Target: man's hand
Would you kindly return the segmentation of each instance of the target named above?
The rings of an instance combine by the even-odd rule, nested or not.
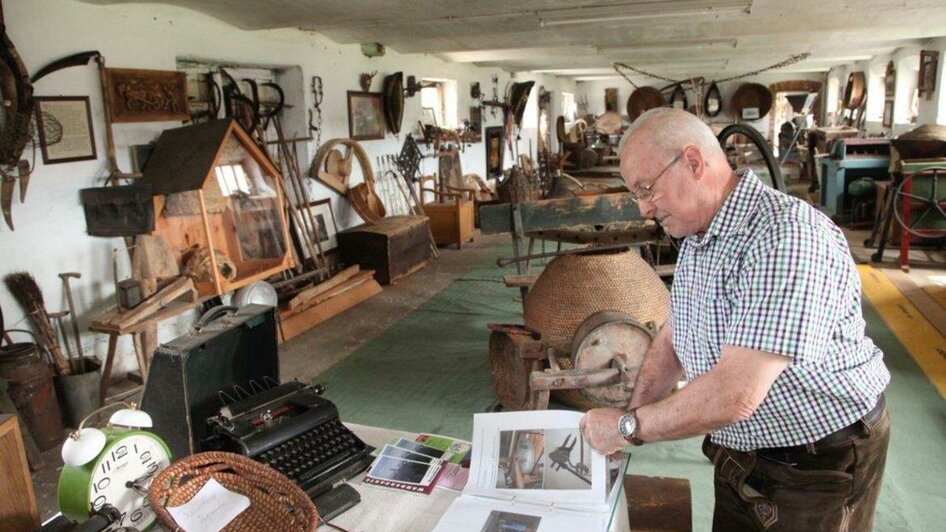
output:
[[[622,437],[618,429],[618,423],[620,418],[626,411],[614,408],[596,408],[588,411],[582,418],[580,422],[580,428],[582,435],[594,449],[603,454],[610,455],[622,450],[630,444]]]

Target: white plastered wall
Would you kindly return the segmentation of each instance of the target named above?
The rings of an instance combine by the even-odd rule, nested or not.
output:
[[[31,73],[59,58],[87,50],[100,50],[111,67],[173,70],[178,58],[197,58],[238,64],[301,68],[304,87],[287,90],[303,90],[307,108],[313,104],[309,85],[312,75],[321,75],[324,85],[322,140],[348,136],[346,91],[358,89],[358,74],[378,70],[371,89],[379,92],[383,76],[400,70],[409,75],[457,80],[459,119],[469,117],[470,82],[479,82],[483,93],[491,97],[491,77],[498,74],[500,97],[512,76],[504,71],[449,63],[429,55],[402,55],[390,50],[381,58],[365,58],[357,45],[339,45],[318,34],[294,30],[244,31],[193,11],[160,5],[96,6],[68,0],[7,0],[3,5],[7,32]],[[38,154],[25,205],[14,199],[13,214],[16,231],[0,226],[0,276],[19,269],[31,272],[43,291],[49,312],[67,308],[58,273],[77,270],[83,278],[73,281],[73,292],[83,331],[95,315],[113,304],[114,293],[110,259],[112,248],[123,248],[123,240],[87,236],[78,189],[102,185],[106,177],[104,124],[97,69],[92,65],[61,70],[39,81],[34,87],[36,96],[90,96],[97,160],[45,166]],[[120,168],[130,170],[128,146],[154,141],[163,129],[179,126],[179,122],[116,124],[114,130]],[[419,97],[406,99],[401,136],[361,143],[373,162],[377,155],[398,153],[406,132],[413,129],[421,115]],[[340,229],[362,223],[346,201],[314,180],[308,180],[312,199],[330,197]],[[574,82],[548,76],[520,77],[516,80],[533,79],[553,93],[553,118],[557,114],[562,90],[574,92]],[[483,142],[467,146],[461,156],[464,171],[485,174]],[[8,328],[27,326],[21,309],[3,285],[0,296]],[[161,323],[159,339],[164,342],[187,331],[194,319],[193,313]],[[129,338],[122,338],[114,369],[116,374],[137,368]],[[84,332],[83,341],[86,352],[104,358],[108,339],[104,335]],[[524,154],[535,134],[535,128],[525,128],[519,146]],[[500,125],[502,120],[483,109],[484,127]],[[426,158],[422,171],[436,172],[436,161]],[[317,147],[311,142],[302,151],[309,160]],[[121,268],[126,277],[129,270],[126,261]],[[507,150],[506,166],[513,164]],[[29,160],[33,154],[28,150],[23,156]]]

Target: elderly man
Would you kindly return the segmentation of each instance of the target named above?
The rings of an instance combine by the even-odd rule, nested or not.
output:
[[[684,239],[673,280],[670,318],[655,337],[637,379],[628,410],[593,409],[582,418],[582,434],[598,451],[611,454],[627,446],[706,435],[702,450],[715,466],[714,530],[870,530],[881,481],[889,438],[889,419],[882,393],[890,379],[879,349],[864,335],[859,278],[843,234],[830,220],[805,203],[764,185],[751,171],[733,172],[711,129],[690,113],[664,108],[647,112],[634,122],[621,144],[621,174],[645,217],[655,218],[671,236]],[[681,371],[689,383],[674,393]]]

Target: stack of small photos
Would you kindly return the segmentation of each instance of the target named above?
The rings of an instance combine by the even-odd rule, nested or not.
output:
[[[399,439],[393,444],[386,444],[375,459],[367,473],[364,482],[377,485],[427,494],[433,489],[434,482],[442,469],[444,451],[405,439]]]

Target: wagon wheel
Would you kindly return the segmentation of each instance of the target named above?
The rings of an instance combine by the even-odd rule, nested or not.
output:
[[[946,192],[939,186],[938,181],[940,177],[946,177],[946,166],[928,169],[916,174],[906,176],[897,187],[893,208],[895,218],[904,231],[921,238],[933,238],[946,236]],[[924,178],[920,180],[914,180],[918,177]]]
[[[581,388],[581,392],[596,406],[622,408],[626,407],[630,400],[636,378],[653,338],[652,331],[623,312],[608,310],[603,310],[590,315],[577,329],[573,339],[571,356],[577,369],[598,370],[616,367],[621,369],[624,378],[622,382],[605,386]]]
[[[488,355],[490,366],[492,384],[504,409],[509,411],[528,410],[534,408],[535,398],[530,388],[529,377],[531,373],[542,369],[542,361],[538,359],[530,359],[522,358],[521,344],[515,341],[510,334],[502,331],[492,331],[489,340],[489,351]]]
[[[733,124],[723,129],[717,137],[730,162],[730,166],[735,170],[764,162],[768,172],[768,176],[757,176],[766,184],[782,192],[786,191],[779,165],[765,139],[755,128],[744,124]]]

